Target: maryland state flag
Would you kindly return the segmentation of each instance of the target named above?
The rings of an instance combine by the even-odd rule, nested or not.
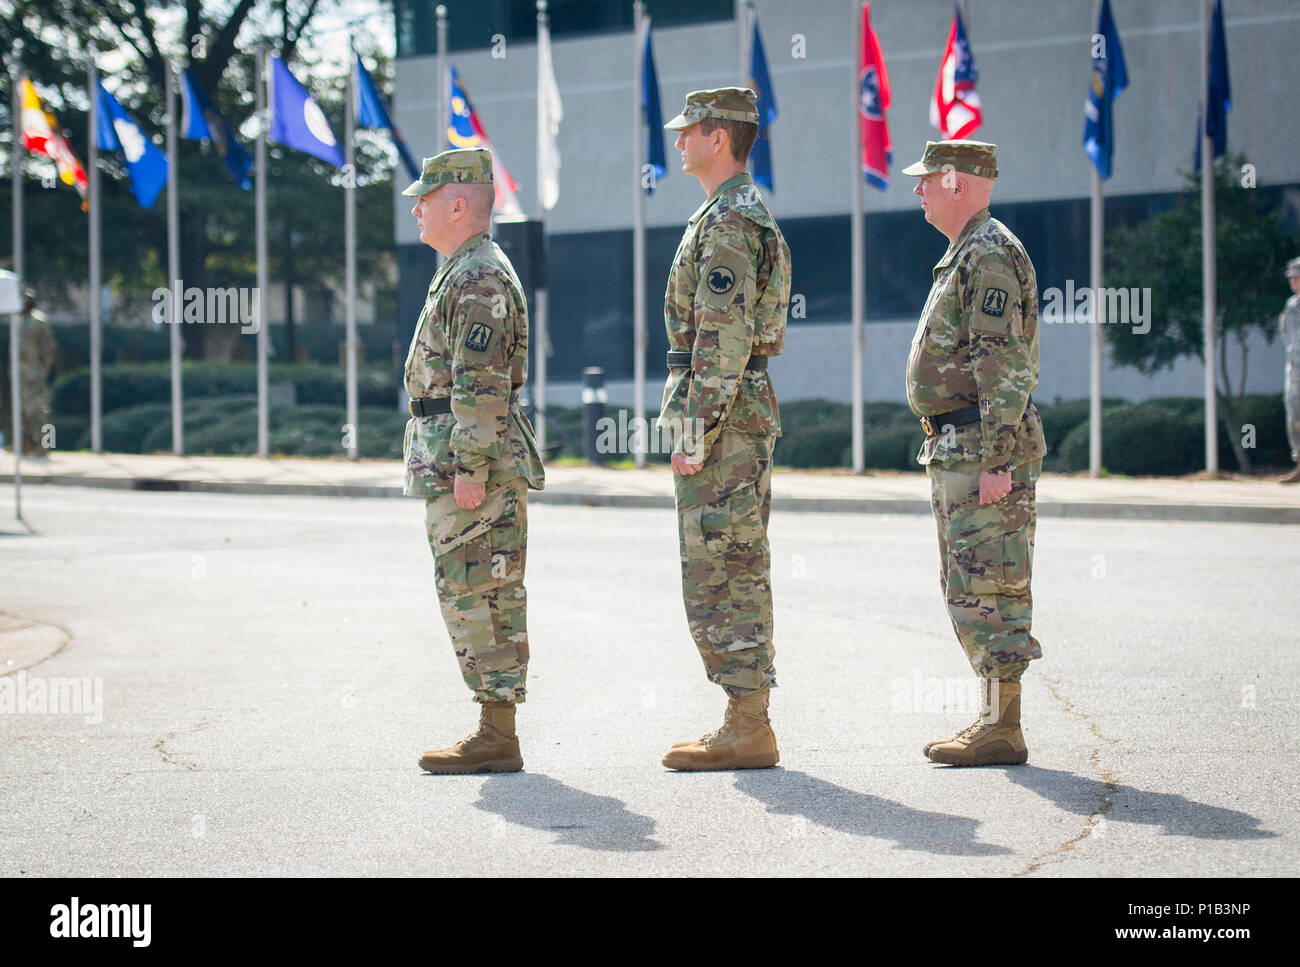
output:
[[[942,132],[944,139],[964,139],[982,125],[982,110],[976,87],[978,73],[972,51],[965,32],[959,8],[955,6],[952,24],[936,82],[930,109],[930,123]]]
[[[87,191],[88,182],[86,173],[67,141],[59,131],[58,123],[53,115],[45,110],[31,82],[26,76],[20,79],[22,144],[31,152],[44,155],[55,161],[60,179],[66,184],[74,186],[82,198],[82,210],[88,210]]]
[[[884,59],[878,40],[870,24],[870,3],[863,3],[861,11],[862,26],[859,59],[859,87],[858,110],[861,150],[861,165],[866,181],[882,191],[887,189],[889,167],[892,162],[892,149],[887,124],[886,113],[890,106],[890,86]]]

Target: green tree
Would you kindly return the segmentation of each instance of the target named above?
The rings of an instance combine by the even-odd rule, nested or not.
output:
[[[100,65],[114,64],[104,81],[145,130],[161,137],[166,121],[163,102],[166,57],[191,70],[235,128],[245,127],[253,113],[256,45],[261,41],[278,52],[310,87],[329,117],[342,118],[344,65],[323,65],[320,38],[314,26],[324,12],[332,15],[331,31],[362,23],[382,9],[381,0],[295,0],[162,3],[157,0],[69,0],[58,4],[18,0],[0,12],[0,49],[13,51],[47,100],[83,163],[88,155],[86,73],[90,48],[100,52]],[[268,271],[273,282],[343,277],[343,193],[337,169],[287,148],[268,146]],[[186,285],[252,286],[255,282],[254,196],[231,182],[217,153],[209,146],[179,141],[181,273]],[[167,279],[166,196],[144,211],[131,196],[122,159],[106,152],[100,160],[104,278],[121,300],[140,302]],[[34,159],[27,167],[25,191],[25,273],[48,303],[58,303],[69,286],[84,285],[88,272],[87,226],[76,193],[61,185],[41,191],[46,165]],[[359,135],[357,145],[359,276],[373,275],[393,246],[390,155],[383,136]],[[187,355],[229,358],[238,334],[235,326],[187,329]],[[9,84],[0,109],[0,143],[6,144],[3,177],[10,175],[12,153]],[[0,250],[12,250],[9,191],[0,192]],[[391,62],[380,56],[375,78],[382,85],[391,73]]]
[[[1279,285],[1288,254],[1295,246],[1274,209],[1254,189],[1241,186],[1244,155],[1224,156],[1214,164],[1215,189],[1218,340],[1217,381],[1218,411],[1241,470],[1249,472],[1252,464],[1240,441],[1240,415],[1247,377],[1247,337],[1251,330],[1261,330],[1270,341],[1276,336],[1276,319],[1282,292]],[[1118,287],[1151,289],[1151,331],[1137,337],[1128,327],[1106,326],[1113,360],[1151,374],[1187,355],[1203,359],[1201,188],[1199,174],[1191,174],[1174,207],[1131,227],[1119,227],[1108,233],[1106,252],[1107,282]],[[1238,374],[1229,372],[1227,349],[1232,342],[1240,348],[1241,364]]]

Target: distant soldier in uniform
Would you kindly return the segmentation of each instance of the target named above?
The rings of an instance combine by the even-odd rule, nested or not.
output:
[[[664,766],[682,771],[772,767],[780,758],[768,715],[769,690],[775,683],[768,524],[773,447],[780,430],[778,407],[767,371],[768,359],[783,349],[790,287],[790,253],[778,227],[746,170],[747,157],[758,133],[756,95],[748,89],[726,88],[688,94],[683,112],[664,126],[678,134],[683,170],[699,180],[708,199],[690,219],[671,267],[665,298],[669,372],[660,415],[659,431],[675,433],[671,463],[675,484],[684,599],[688,623],[708,676],[729,695],[723,726],[696,741],[675,744],[662,759]]]
[[[55,360],[55,345],[50,329],[43,314],[37,309],[34,294],[30,289],[24,289],[19,349],[21,377],[20,381],[23,445],[26,454],[40,459],[48,456],[48,441],[45,428],[50,424],[50,389],[48,380]]]
[[[930,760],[958,766],[1026,762],[1027,751],[1020,727],[1021,677],[1030,660],[1041,657],[1040,643],[1031,635],[1031,569],[1036,518],[1035,489],[1046,450],[1041,420],[1029,397],[1038,379],[1037,283],[1034,268],[1020,240],[986,210],[997,174],[997,147],[989,143],[958,141],[928,142],[922,160],[902,172],[920,179],[916,188],[927,221],[951,241],[947,251],[933,270],[934,281],[913,340],[907,366],[907,400],[928,435],[917,459],[928,469],[939,541],[941,586],[956,635],[982,685],[981,719],[946,740],[926,744],[925,753]]]
[[[1284,396],[1288,436],[1292,460],[1299,465],[1288,474],[1281,478],[1282,483],[1300,483],[1300,256],[1291,260],[1287,266],[1287,277],[1293,294],[1289,298],[1279,319],[1286,359]]]
[[[422,240],[447,258],[433,278],[404,367],[412,417],[404,434],[405,494],[425,497],[427,533],[435,561],[436,586],[445,622],[464,680],[481,706],[479,730],[449,748],[424,752],[419,764],[428,772],[442,774],[519,771],[523,764],[515,728],[515,706],[524,701],[529,652],[524,581],[527,538],[526,491],[543,487],[543,470],[530,424],[518,406],[518,392],[527,379],[528,324],[526,304],[514,268],[489,235],[494,192],[490,152],[463,148],[425,159],[421,177],[402,193],[417,198],[413,210]]]

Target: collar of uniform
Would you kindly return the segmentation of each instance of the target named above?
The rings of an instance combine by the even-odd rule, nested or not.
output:
[[[490,240],[491,236],[490,231],[484,231],[474,235],[464,241],[447,260],[450,262],[465,252],[481,244],[486,240]]]
[[[752,177],[748,171],[742,171],[721,183],[714,192],[697,210],[689,220],[690,225],[696,223],[702,216],[717,200],[723,194],[732,188],[747,184],[752,184]]]
[[[979,226],[990,219],[989,209],[985,208],[976,213],[967,223],[957,238],[953,240],[941,260],[934,268],[933,272],[935,276],[950,265],[958,253],[963,247],[970,236]]]

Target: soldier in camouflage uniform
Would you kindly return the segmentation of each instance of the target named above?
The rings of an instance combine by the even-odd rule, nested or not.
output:
[[[50,396],[49,377],[55,358],[55,347],[52,335],[44,316],[36,307],[34,294],[29,290],[24,291],[19,347],[21,380],[20,386],[23,446],[26,454],[41,459],[49,457],[45,427],[50,424]]]
[[[1291,260],[1287,266],[1287,276],[1292,292],[1279,319],[1283,345],[1286,355],[1284,396],[1288,436],[1292,460],[1298,464],[1297,468],[1281,478],[1281,483],[1300,483],[1300,257]]]
[[[658,428],[674,434],[673,462],[684,598],[688,624],[710,680],[722,687],[729,699],[723,727],[694,742],[676,743],[663,758],[663,765],[680,771],[771,767],[780,758],[768,714],[769,689],[775,684],[768,525],[773,447],[780,428],[777,404],[767,369],[768,359],[782,352],[790,290],[790,254],[781,232],[746,170],[747,156],[758,132],[755,94],[748,89],[730,88],[689,93],[683,113],[664,126],[677,132],[683,170],[700,180],[708,199],[691,217],[675,257],[664,296],[669,370]]]
[[[529,652],[524,581],[527,536],[526,494],[543,486],[543,470],[530,424],[517,403],[527,373],[528,323],[525,299],[512,265],[490,236],[493,190],[490,152],[463,148],[425,159],[421,178],[402,193],[417,198],[413,211],[419,223],[421,239],[447,258],[434,277],[404,367],[412,417],[405,430],[405,495],[425,497],[427,534],[435,561],[436,585],[444,619],[465,680],[481,708],[479,729],[452,747],[424,752],[419,764],[427,771],[440,774],[518,771],[523,765],[515,730],[515,705],[524,701]]]
[[[1034,268],[1020,240],[986,210],[997,173],[997,146],[975,141],[928,142],[923,159],[902,172],[920,178],[916,189],[928,222],[951,240],[948,250],[933,270],[934,282],[918,324],[907,364],[907,400],[928,434],[918,458],[929,474],[939,541],[941,586],[955,633],[982,685],[981,718],[949,739],[926,744],[925,753],[931,761],[962,765],[1025,762],[1027,751],[1020,728],[1020,679],[1030,660],[1041,657],[1040,645],[1031,633],[1032,602],[1030,584],[1036,515],[1035,488],[1046,450],[1041,420],[1029,397],[1038,380],[1037,286]]]

